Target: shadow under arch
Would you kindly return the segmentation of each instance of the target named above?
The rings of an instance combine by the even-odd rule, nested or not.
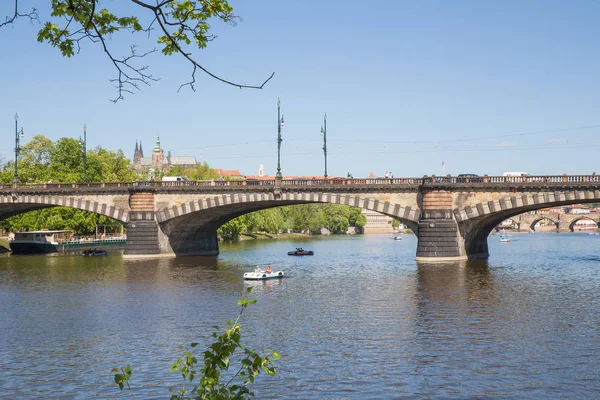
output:
[[[218,255],[218,242],[216,232],[219,227],[231,220],[245,214],[270,208],[293,205],[308,204],[326,204],[330,203],[351,206],[345,198],[338,202],[306,200],[282,200],[269,199],[260,201],[241,202],[219,205],[193,211],[191,205],[181,208],[190,211],[178,216],[174,216],[175,210],[165,209],[158,213],[159,226],[162,233],[161,246],[164,250],[171,251],[178,255]],[[382,212],[378,202],[365,198],[362,206],[358,207],[369,209],[389,216],[398,220],[417,233],[419,212],[412,211],[411,215],[418,215],[413,219],[408,219],[403,216],[406,212],[404,207],[388,202],[383,208],[386,212]]]

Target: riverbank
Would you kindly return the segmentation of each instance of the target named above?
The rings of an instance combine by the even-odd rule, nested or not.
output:
[[[11,252],[8,240],[5,238],[0,238],[0,253]]]
[[[307,238],[315,235],[296,233],[292,233],[272,234],[261,232],[262,233],[244,234],[240,236],[239,241],[248,240],[257,240],[288,239]]]
[[[328,236],[332,234],[316,234],[294,233],[287,233],[273,234],[262,232],[247,234],[241,234],[237,241],[256,240],[268,240],[291,239],[296,239],[303,238],[303,239],[320,236]],[[411,229],[403,229],[398,231],[394,231],[393,234],[415,234]],[[220,237],[218,241],[223,241]],[[343,236],[343,234],[339,234],[339,236]],[[365,235],[363,234],[356,234],[359,235]]]

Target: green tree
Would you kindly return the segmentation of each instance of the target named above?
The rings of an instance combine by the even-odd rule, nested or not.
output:
[[[130,182],[139,178],[132,165],[121,149],[115,152],[98,146],[87,154],[88,181],[101,182]],[[98,175],[92,175],[92,179],[90,179],[90,166],[93,173],[95,170]]]
[[[83,182],[83,157],[81,145],[78,140],[71,138],[61,138],[56,143],[50,155],[50,162],[49,167],[53,174],[52,178],[55,183],[80,182]]]
[[[78,140],[70,138],[61,138],[55,143],[41,135],[35,135],[32,140],[21,147],[21,156],[19,162],[19,178],[22,183],[44,183],[51,179],[56,183],[82,182],[83,178],[83,156],[81,144]],[[85,211],[67,207],[51,207],[14,216],[1,221],[0,225],[4,230],[13,231],[51,229],[65,229],[72,230],[75,235],[91,235],[95,233],[95,226],[105,224],[110,226],[120,223],[103,216]],[[134,181],[137,175],[121,150],[116,152],[97,147],[87,153],[87,171],[88,181],[102,182],[119,181]],[[2,166],[0,173],[0,183],[11,183],[14,175],[14,162],[8,162]]]
[[[262,371],[269,375],[276,375],[276,369],[272,362],[281,357],[279,353],[269,350],[264,355],[241,344],[241,325],[240,320],[245,309],[251,304],[255,304],[256,300],[248,298],[253,288],[247,288],[238,302],[240,311],[235,321],[227,321],[226,327],[212,326],[215,330],[212,334],[214,341],[203,354],[201,364],[192,351],[200,343],[191,343],[188,348],[179,347],[185,353],[172,365],[171,370],[180,372],[184,381],[182,387],[177,391],[171,387],[171,400],[196,399],[229,400],[240,400],[254,398],[255,394],[249,389],[249,385],[255,383],[255,379]],[[131,365],[125,367],[113,368],[114,380],[121,390],[126,386],[133,395],[129,382],[133,373]],[[222,382],[222,373],[229,370],[230,366],[239,362],[239,366],[232,376]],[[191,390],[187,390],[187,384],[195,385]]]
[[[238,240],[241,234],[247,232],[247,227],[244,222],[242,218],[236,218],[229,221],[218,228],[217,233],[218,236],[227,241],[233,241]]]
[[[177,55],[191,65],[192,71],[190,80],[179,87],[188,86],[195,91],[196,78],[195,73],[199,70],[220,81],[241,88],[250,88],[261,89],[273,77],[274,73],[259,86],[244,85],[224,79],[207,70],[195,57],[193,51],[204,48],[217,37],[211,31],[209,20],[219,20],[227,24],[234,25],[240,20],[226,0],[182,0],[152,1],[132,0],[129,7],[123,7],[121,2],[109,2],[107,8],[101,8],[101,0],[51,0],[51,14],[38,32],[38,42],[46,42],[60,51],[64,57],[74,57],[85,42],[94,43],[100,47],[116,70],[117,76],[112,81],[116,83],[117,96],[113,101],[123,99],[125,93],[132,93],[140,89],[140,84],[148,85],[159,80],[149,73],[147,65],[139,64],[143,58],[156,51],[155,49],[140,52],[135,44],[130,46],[130,53],[120,56],[114,55],[115,41],[119,35],[129,40],[133,36],[156,41],[164,56]],[[38,11],[34,7],[28,14],[21,10],[19,0],[15,0],[14,13],[5,18],[0,27],[13,23],[19,18],[28,18],[33,21],[39,21]]]
[[[205,162],[201,163],[197,163],[196,167],[192,168],[184,168],[181,166],[176,166],[171,168],[164,176],[184,176],[191,180],[211,180],[219,178],[219,176],[214,169],[213,169]]]
[[[20,155],[18,164],[19,170],[19,181],[22,183],[35,183],[44,182],[50,179],[51,172],[50,169],[50,158],[54,148],[54,143],[49,139],[42,135],[35,135],[30,141],[20,146]],[[12,182],[14,178],[14,160],[10,160],[4,164],[0,176],[0,182],[4,184],[8,184]]]
[[[0,221],[0,226],[3,230],[12,232],[16,231],[39,230],[49,229],[50,230],[71,230],[77,236],[87,236],[95,234],[96,225],[118,225],[123,223],[104,216],[86,211],[67,207],[52,207],[39,210],[33,211],[17,215]]]
[[[366,217],[365,215],[361,213],[362,214],[358,215],[355,221],[354,226],[360,229],[361,231],[364,226],[365,226],[367,222]]]

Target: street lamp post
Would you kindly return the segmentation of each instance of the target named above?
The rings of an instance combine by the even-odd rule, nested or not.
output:
[[[324,117],[324,122],[321,128],[321,134],[323,137],[324,142],[323,146],[324,156],[325,167],[324,172],[324,178],[326,179],[328,175],[327,174],[327,156],[326,135],[326,125],[327,115],[325,112]]]
[[[15,113],[15,158],[14,179],[14,183],[17,184],[19,183],[18,172],[18,160],[20,149],[20,137],[23,137],[24,133],[22,127],[20,131],[18,129],[18,115],[19,114]]]
[[[277,141],[278,145],[278,160],[277,167],[276,178],[281,179],[282,177],[280,165],[280,151],[282,139],[281,136],[281,130],[284,126],[284,122],[283,115],[280,114],[280,100],[279,97],[277,102],[278,110],[278,137]]]
[[[84,182],[87,182],[87,178],[86,171],[87,171],[86,164],[86,159],[87,153],[86,144],[87,140],[86,136],[87,130],[86,124],[84,124],[83,127],[83,131],[84,135],[83,137],[83,141],[81,141],[81,136],[80,139],[80,143],[82,144],[83,162]]]

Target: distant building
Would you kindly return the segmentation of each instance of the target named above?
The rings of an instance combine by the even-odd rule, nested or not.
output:
[[[241,178],[243,177],[240,172],[239,170],[226,170],[218,168],[214,169],[214,170],[219,176],[219,178],[224,177],[237,178]]]
[[[576,205],[568,206],[568,208],[567,206],[566,213],[571,214],[588,214],[592,211],[587,207],[580,204],[574,204]]]
[[[144,157],[144,154],[141,142],[136,142],[134,153],[133,164],[136,171],[140,173],[149,173],[153,175],[163,173],[167,173],[172,167],[195,168],[197,163],[196,158],[192,156],[171,156],[170,150],[165,160],[164,152],[161,146],[159,137],[157,137],[155,145],[152,152],[151,157]]]
[[[366,223],[362,230],[366,234],[389,234],[393,233],[392,222],[392,218],[388,216],[375,211],[363,209],[362,212],[366,218]]]

